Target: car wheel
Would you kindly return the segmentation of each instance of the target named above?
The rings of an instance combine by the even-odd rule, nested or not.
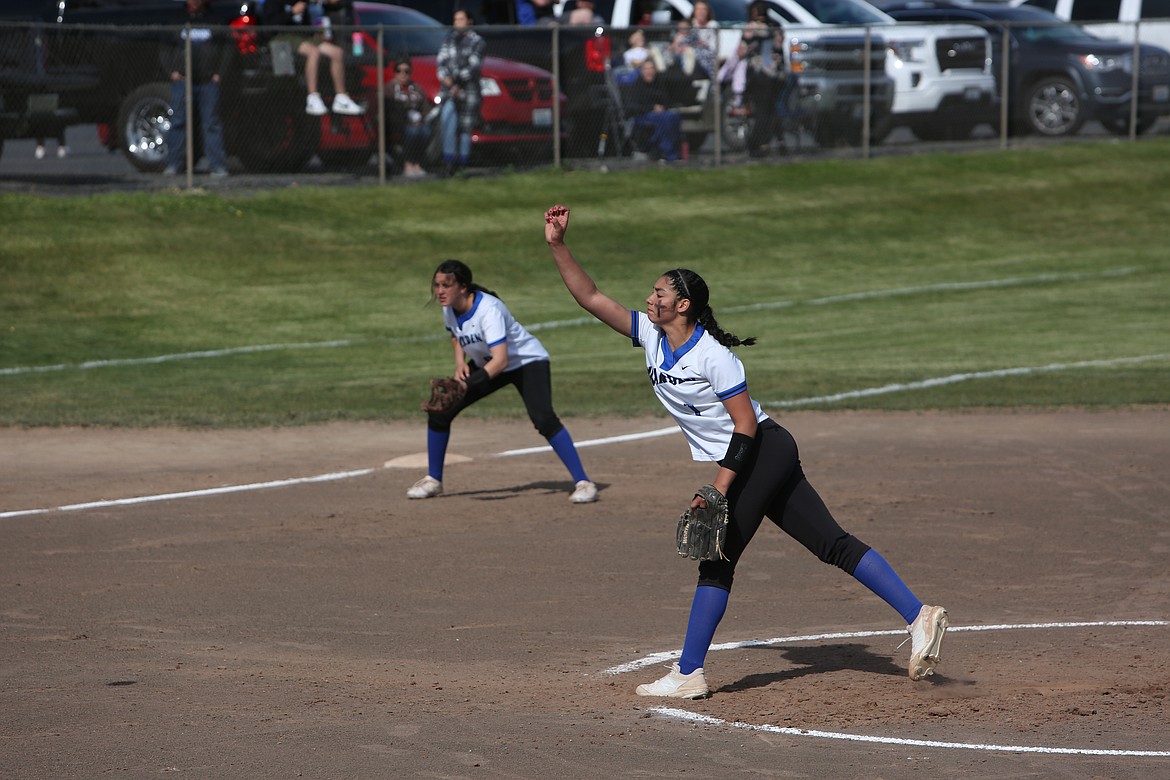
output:
[[[1075,134],[1085,122],[1084,107],[1075,84],[1070,80],[1061,76],[1050,76],[1033,83],[1024,96],[1024,116],[1027,128],[1033,132],[1050,137],[1060,137]]]
[[[1124,118],[1113,118],[1101,120],[1103,126],[1110,132],[1116,135],[1125,136],[1129,134],[1130,123],[1128,117]],[[1141,135],[1150,129],[1156,121],[1157,117],[1148,115],[1138,114],[1135,130],[1137,135]]]
[[[747,147],[752,128],[752,118],[746,107],[735,107],[729,93],[724,97],[724,105],[722,113],[722,142],[725,148],[733,152],[743,152]]]
[[[170,104],[171,86],[166,83],[152,83],[142,85],[133,91],[123,100],[119,110],[116,128],[118,146],[131,164],[140,172],[161,172],[165,166],[167,151],[166,137],[171,125],[172,109]]]

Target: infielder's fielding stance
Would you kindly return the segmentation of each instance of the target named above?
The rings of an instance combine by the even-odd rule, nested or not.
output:
[[[585,472],[572,439],[554,411],[551,400],[550,357],[543,345],[518,322],[495,293],[473,282],[471,269],[459,260],[446,260],[437,267],[432,279],[432,295],[443,308],[444,326],[451,336],[455,362],[454,379],[439,383],[441,388],[455,387],[458,391],[434,394],[428,409],[428,473],[408,490],[407,496],[416,500],[441,495],[444,462],[452,421],[466,407],[509,384],[514,385],[524,401],[529,417],[539,433],[544,436],[567,468],[575,484],[569,499],[574,503],[589,503],[597,500],[598,490]]]
[[[949,618],[944,607],[923,605],[878,552],[842,530],[802,472],[796,443],[789,432],[768,417],[748,393],[744,366],[728,347],[753,344],[755,339],[740,339],[720,328],[708,303],[710,290],[700,276],[686,269],[671,270],[655,281],[644,312],[632,311],[600,292],[591,278],[578,264],[564,242],[569,220],[569,208],[557,205],[545,213],[545,237],[565,285],[581,307],[644,350],[647,370],[655,395],[675,419],[687,439],[694,461],[718,462],[719,469],[711,485],[727,499],[731,518],[721,556],[702,561],[681,657],[666,676],[637,688],[638,695],[699,699],[709,693],[702,666],[717,627],[725,611],[737,563],[765,516],[823,561],[843,569],[892,606],[907,622],[912,644],[908,675],[915,681],[933,673]],[[690,504],[692,510],[703,509],[707,503],[697,493]]]

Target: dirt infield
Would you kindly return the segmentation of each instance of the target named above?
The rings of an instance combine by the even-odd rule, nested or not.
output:
[[[898,615],[850,578],[820,562],[767,524],[741,562],[730,604],[706,666],[713,697],[693,703],[642,699],[632,689],[664,672],[643,659],[681,647],[696,567],[673,553],[673,522],[691,489],[710,479],[710,467],[690,463],[680,434],[582,448],[583,461],[602,491],[598,504],[570,505],[568,476],[550,453],[497,457],[496,452],[543,443],[525,422],[460,420],[450,449],[471,459],[448,467],[443,498],[408,503],[402,496],[421,470],[382,467],[423,450],[422,424],[361,425],[232,432],[0,430],[0,512],[50,509],[0,520],[0,778],[88,777],[331,778],[857,777],[1169,777],[1170,752],[1170,409],[1097,412],[797,413],[778,417],[798,437],[806,472],[845,527],[882,552],[920,597],[949,607],[952,623],[937,676],[910,683]],[[568,421],[578,442],[669,427],[665,419]],[[221,494],[212,489],[325,474],[340,478]],[[118,499],[209,491],[130,505]]]

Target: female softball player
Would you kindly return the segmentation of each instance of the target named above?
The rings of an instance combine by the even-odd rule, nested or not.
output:
[[[414,500],[441,495],[444,462],[452,421],[466,407],[509,384],[519,391],[531,420],[539,433],[547,439],[568,470],[575,484],[569,500],[576,504],[597,501],[598,489],[584,471],[572,438],[555,413],[551,400],[550,357],[543,345],[518,322],[495,293],[473,282],[471,269],[460,260],[445,260],[437,267],[432,279],[432,295],[443,308],[444,326],[451,336],[455,362],[455,378],[464,384],[467,392],[458,403],[445,412],[428,412],[428,474],[413,485],[406,494]]]
[[[701,561],[681,658],[666,676],[636,688],[639,695],[697,699],[709,694],[703,668],[706,653],[725,611],[737,563],[765,516],[824,562],[841,568],[891,605],[907,622],[912,644],[908,675],[915,681],[933,673],[948,620],[945,608],[925,605],[907,587],[879,553],[842,530],[802,472],[796,442],[789,432],[768,417],[749,395],[744,367],[728,347],[753,344],[755,339],[740,339],[720,328],[709,305],[709,289],[701,277],[687,269],[672,269],[656,280],[643,312],[630,310],[599,291],[591,277],[578,264],[565,243],[570,210],[558,204],[545,213],[545,237],[565,285],[581,307],[644,350],[647,370],[654,392],[684,433],[694,460],[718,463],[713,485],[728,501],[731,517],[724,552],[726,560]],[[691,501],[692,509],[705,505],[697,494]]]

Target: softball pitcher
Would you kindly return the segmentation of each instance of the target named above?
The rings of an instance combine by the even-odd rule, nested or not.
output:
[[[944,607],[926,605],[914,595],[880,554],[842,529],[803,474],[794,437],[766,415],[748,393],[744,366],[728,347],[755,344],[755,338],[742,340],[720,328],[709,305],[709,289],[701,277],[686,269],[673,269],[655,281],[644,312],[630,310],[599,291],[591,277],[578,264],[565,243],[570,210],[558,204],[545,213],[545,237],[563,282],[580,306],[643,349],[652,390],[680,427],[696,460],[719,465],[712,485],[727,498],[731,516],[722,560],[701,560],[681,657],[666,676],[636,688],[639,695],[694,699],[709,694],[703,668],[705,657],[726,607],[738,561],[765,516],[823,561],[844,570],[893,607],[906,621],[912,644],[908,675],[915,681],[933,673],[949,618]],[[697,494],[691,501],[692,509],[706,505]]]
[[[551,400],[550,357],[543,345],[518,322],[495,293],[473,282],[471,269],[459,260],[446,260],[437,267],[432,278],[432,295],[443,308],[444,326],[451,336],[455,365],[454,378],[464,385],[466,392],[456,404],[447,410],[428,412],[428,473],[407,491],[408,497],[416,500],[441,495],[444,463],[452,421],[463,409],[507,385],[515,386],[523,400],[530,419],[540,434],[546,438],[569,472],[575,485],[569,499],[574,503],[589,503],[597,500],[598,490],[586,474],[571,436],[554,411]]]

